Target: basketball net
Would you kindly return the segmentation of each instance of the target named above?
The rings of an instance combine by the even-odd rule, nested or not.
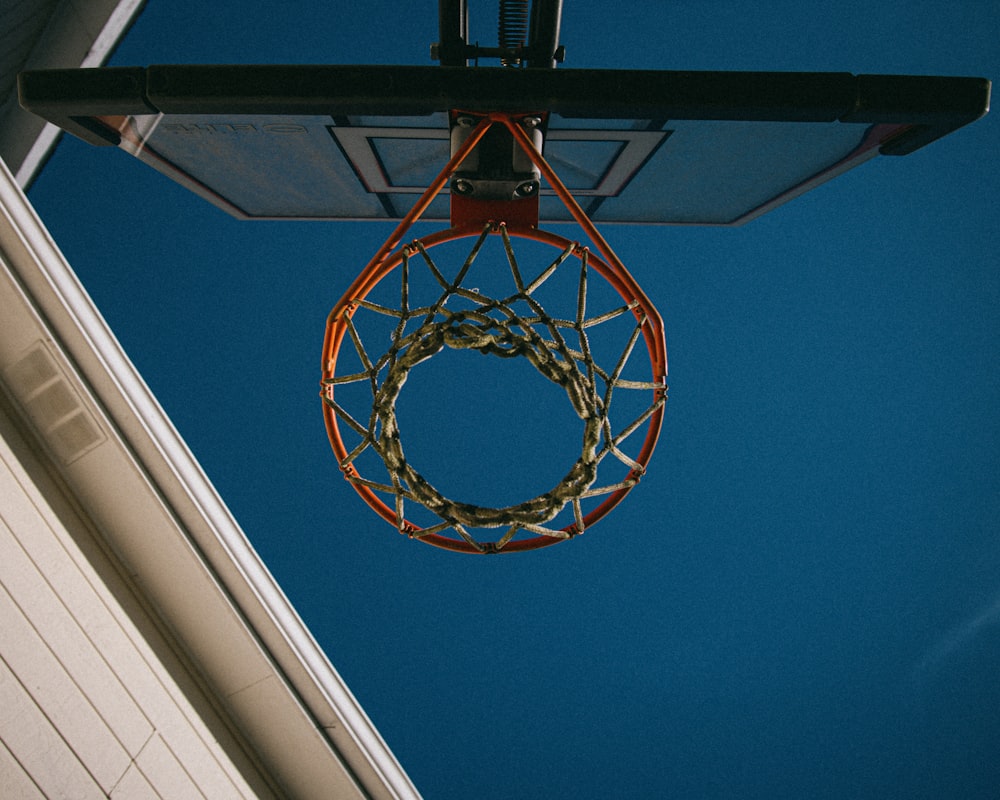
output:
[[[327,432],[344,476],[371,508],[405,535],[445,549],[476,553],[512,552],[542,547],[580,534],[615,507],[643,476],[660,431],[666,394],[666,355],[662,324],[658,313],[512,116],[493,113],[484,118],[330,313],[324,345],[322,391]],[[561,388],[583,427],[581,455],[552,489],[512,506],[486,507],[445,497],[405,458],[396,404],[411,369],[446,349],[475,351],[501,358],[524,358],[544,377]],[[600,258],[587,247],[537,228],[537,197],[533,200],[535,220],[524,220],[523,200],[478,205],[463,201],[458,220],[453,201],[452,228],[399,245],[405,234],[492,124],[505,124],[605,258]],[[464,284],[489,238],[501,239],[512,292],[496,297]],[[559,270],[571,269],[577,264],[575,313],[561,317],[547,312],[538,298],[538,290]],[[596,364],[589,337],[606,323],[631,317],[632,322],[613,365]],[[521,236],[554,247],[557,255],[526,279],[514,251],[513,240]],[[608,282],[624,302],[588,317],[587,296],[592,271]],[[469,253],[453,278],[432,256],[433,247],[464,239],[473,240]],[[364,343],[354,316],[360,312],[391,317],[394,321],[388,341]],[[612,412],[614,398],[622,392],[647,394],[648,401],[634,419],[618,420]],[[374,287],[398,268],[401,281],[398,307],[367,300]],[[437,297],[421,306],[410,297],[414,269],[429,271]],[[623,374],[640,340],[646,344],[651,372],[648,380],[629,379]],[[371,408],[347,408],[337,389],[351,384],[369,387]],[[346,336],[349,340],[361,370],[337,374],[338,358]],[[418,503],[433,514],[437,523],[419,526],[406,519],[406,503]],[[385,477],[360,474],[359,457],[371,451],[385,468]],[[626,441],[645,425],[647,431],[636,455],[629,455]],[[598,475],[604,462],[619,464],[618,475],[609,481]],[[556,528],[552,522],[568,506],[573,522]],[[499,528],[504,532],[496,539],[488,533]]]

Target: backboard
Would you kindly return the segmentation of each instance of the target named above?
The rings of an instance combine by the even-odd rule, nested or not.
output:
[[[117,145],[236,217],[251,219],[395,220],[404,217],[449,157],[454,114],[497,111],[538,115],[544,134],[544,155],[594,223],[739,225],[877,155],[905,155],[983,115],[989,108],[990,82],[982,78],[858,75],[846,73],[761,73],[380,66],[153,66],[28,72],[20,76],[21,105],[93,144]],[[571,221],[566,208],[543,183],[539,203],[541,223]],[[446,191],[422,214],[424,220],[449,220],[449,202]]]

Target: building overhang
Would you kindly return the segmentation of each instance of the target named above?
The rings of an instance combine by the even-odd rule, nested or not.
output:
[[[149,609],[153,610],[212,701],[244,737],[264,770],[295,797],[415,798],[419,796],[384,741],[291,606],[115,338],[19,188],[13,175],[0,164],[0,379],[44,457],[59,477]],[[59,388],[45,399],[49,387]]]

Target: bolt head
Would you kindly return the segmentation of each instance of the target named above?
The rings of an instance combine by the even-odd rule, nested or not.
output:
[[[516,196],[522,198],[531,197],[538,193],[539,185],[537,181],[526,181],[517,186],[515,193]]]

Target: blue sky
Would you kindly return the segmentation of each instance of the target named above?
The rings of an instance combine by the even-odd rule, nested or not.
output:
[[[739,229],[607,227],[604,234],[665,317],[671,376],[665,426],[647,477],[614,513],[578,539],[533,553],[483,559],[447,553],[401,538],[362,503],[341,477],[325,436],[317,390],[325,315],[391,229],[383,224],[237,222],[122,153],[65,139],[29,194],[55,239],[261,555],[426,798],[995,797],[1000,781],[1000,524],[1000,378],[996,367],[1000,328],[998,124],[994,115],[904,158],[876,160]],[[566,0],[562,36],[570,67],[835,71],[998,76],[1000,21],[989,3],[770,3],[760,9],[733,2],[616,5]],[[436,32],[436,4],[150,1],[113,63],[424,63]],[[456,471],[444,421],[462,416],[480,438],[474,455],[497,469],[463,470],[487,491],[572,454],[553,441],[568,406],[528,403],[518,387],[525,374],[498,369],[405,387],[413,446],[425,448],[428,470]],[[493,42],[494,3],[472,3],[474,37]],[[446,400],[497,373],[502,376],[461,407]]]

